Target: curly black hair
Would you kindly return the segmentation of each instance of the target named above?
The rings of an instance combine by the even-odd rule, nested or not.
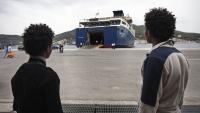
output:
[[[27,28],[26,28],[24,32],[22,38],[23,36],[23,43],[25,51],[25,52],[29,54],[29,55],[36,56],[42,55],[45,51],[47,51],[48,46],[52,44],[52,38],[54,37],[54,33],[50,27],[45,24],[32,24]]]
[[[174,36],[174,32],[176,28],[175,24],[176,22],[175,14],[174,16],[171,11],[170,13],[166,8],[154,8],[149,10],[151,11],[145,14],[145,24],[146,30],[148,30],[152,36],[158,40],[158,41],[162,42],[167,40],[173,37]]]

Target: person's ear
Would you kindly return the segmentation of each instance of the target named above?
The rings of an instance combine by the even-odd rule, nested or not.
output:
[[[46,58],[49,58],[50,54],[51,56],[52,49],[51,45],[48,45],[46,54]]]
[[[149,30],[145,30],[145,38],[149,44],[150,43],[152,42],[151,39],[151,35]]]

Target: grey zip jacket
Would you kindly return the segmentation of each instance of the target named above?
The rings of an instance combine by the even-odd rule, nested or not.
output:
[[[187,84],[189,72],[189,65],[187,60],[183,54],[173,46],[174,42],[171,40],[167,40],[169,41],[162,42],[154,46],[150,52],[148,53],[146,58],[144,61],[142,68],[143,86],[142,84],[141,96],[139,104],[139,113],[181,113],[181,107],[183,103],[184,92]]]

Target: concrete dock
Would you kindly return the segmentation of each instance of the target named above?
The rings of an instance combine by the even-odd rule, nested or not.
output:
[[[142,82],[141,74],[140,74],[142,63],[145,58],[147,50],[137,49],[76,49],[66,50],[62,54],[57,51],[59,50],[53,50],[51,57],[47,61],[47,66],[52,67],[56,71],[60,78],[61,82],[60,91],[61,99],[63,104],[136,104],[139,99],[140,90]],[[16,58],[8,59],[3,58],[0,55],[0,112],[7,112],[11,110],[12,102],[13,97],[12,96],[10,81],[12,77],[15,73],[21,64],[28,60],[28,55],[23,52],[25,51],[17,51],[16,54],[17,54]],[[199,77],[200,69],[200,49],[189,49],[187,50],[181,50],[188,59],[190,66],[190,73],[189,80],[184,99],[184,105],[200,105],[200,75]]]

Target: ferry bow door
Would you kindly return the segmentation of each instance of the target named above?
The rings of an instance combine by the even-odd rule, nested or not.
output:
[[[91,45],[103,45],[104,43],[104,36],[103,32],[97,31],[95,32],[90,32],[86,35],[88,36],[87,39],[87,40],[90,44]]]

